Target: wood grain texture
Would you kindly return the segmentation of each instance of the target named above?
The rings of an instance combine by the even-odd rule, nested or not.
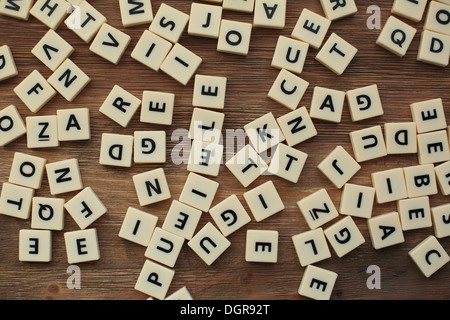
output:
[[[70,58],[91,77],[92,81],[71,104],[58,95],[37,114],[51,115],[61,108],[89,107],[91,111],[92,140],[81,142],[63,142],[59,148],[35,150],[27,149],[25,136],[0,150],[0,182],[7,182],[14,152],[20,151],[44,157],[50,162],[78,157],[84,186],[91,186],[108,208],[108,212],[91,226],[98,230],[101,257],[99,261],[81,264],[81,290],[67,290],[67,263],[63,233],[79,228],[67,213],[64,232],[53,232],[53,260],[49,263],[23,263],[18,260],[18,230],[30,228],[30,220],[20,220],[0,215],[0,299],[146,299],[145,295],[135,290],[134,286],[144,262],[145,248],[119,238],[118,233],[127,208],[133,206],[158,216],[160,226],[172,200],[168,200],[143,208],[139,207],[131,176],[158,167],[164,167],[174,200],[178,198],[187,176],[186,164],[172,164],[171,152],[180,142],[177,129],[188,129],[192,112],[193,79],[185,87],[161,72],[156,73],[133,60],[130,55],[146,25],[124,28],[121,24],[118,1],[97,0],[90,2],[108,18],[109,23],[130,35],[132,40],[119,64],[115,66],[90,52],[87,45],[62,24],[57,32],[76,49]],[[297,185],[272,176],[262,176],[247,189],[272,179],[286,207],[283,211],[259,223],[254,221],[228,237],[232,245],[212,266],[208,266],[185,244],[175,267],[175,274],[169,294],[185,285],[195,299],[253,299],[296,300],[304,299],[297,292],[304,270],[297,259],[291,237],[309,229],[296,204],[297,201],[325,186],[337,207],[340,202],[341,191],[335,188],[315,167],[337,145],[342,145],[347,151],[352,152],[348,133],[354,130],[394,121],[411,121],[410,103],[441,97],[444,103],[447,119],[450,119],[450,73],[448,69],[425,64],[416,60],[419,42],[419,31],[405,57],[398,58],[375,44],[379,31],[366,28],[368,2],[358,0],[359,9],[356,15],[333,23],[328,33],[335,32],[359,49],[358,53],[344,74],[337,76],[313,59],[318,50],[310,49],[302,77],[311,84],[300,104],[309,108],[313,87],[321,86],[345,91],[376,83],[379,87],[385,115],[353,124],[346,104],[341,124],[314,121],[319,135],[295,147],[310,155]],[[366,220],[354,219],[367,242],[340,259],[332,251],[332,257],[316,265],[337,272],[338,277],[331,299],[450,299],[450,272],[449,263],[427,280],[406,253],[433,232],[432,228],[405,232],[405,243],[377,251],[372,248]],[[266,97],[278,71],[270,66],[278,35],[290,36],[303,7],[323,14],[319,0],[288,1],[286,26],[283,30],[253,29],[249,55],[245,57],[216,52],[216,40],[190,36],[185,32],[179,42],[204,59],[197,73],[228,77],[224,129],[239,129],[251,121],[269,112],[278,117],[290,111]],[[13,92],[13,88],[35,68],[47,78],[52,73],[31,54],[31,50],[48,29],[32,16],[27,22],[0,16],[0,45],[7,44],[11,47],[19,72],[18,76],[0,83],[0,108],[15,104],[23,117],[32,115]],[[145,89],[176,93],[174,120],[170,127],[139,123],[139,111],[125,129],[104,116],[98,110],[115,83],[139,97]],[[98,163],[101,133],[131,134],[137,130],[167,130],[167,163],[162,165],[133,165],[128,169],[103,166]],[[244,259],[246,229],[279,230],[279,259],[277,264],[246,263]],[[353,183],[371,185],[370,174],[375,171],[418,164],[417,157],[413,156],[390,156],[363,163],[362,168],[352,179]],[[242,194],[246,191],[223,165],[216,180],[221,184],[213,205],[235,193],[246,207]],[[381,268],[381,290],[369,290],[366,285],[367,267],[374,264]],[[252,15],[224,10],[224,18],[251,23]],[[383,25],[389,15],[392,1],[382,0],[375,3],[380,7]],[[395,203],[375,205],[373,216],[395,210]],[[191,1],[173,0],[166,2],[189,14]],[[447,203],[449,199],[439,194],[431,198],[432,206]],[[36,195],[49,196],[48,182],[46,177]],[[208,213],[204,213],[198,228],[212,220]],[[450,237],[439,240],[448,252],[450,246]],[[163,0],[152,0],[154,14]],[[414,23],[404,20],[421,31],[424,22]],[[67,193],[63,197],[68,200],[76,193]]]

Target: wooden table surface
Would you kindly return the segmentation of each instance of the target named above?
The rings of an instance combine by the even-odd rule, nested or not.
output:
[[[188,130],[192,112],[193,78],[185,87],[161,72],[156,73],[132,59],[130,55],[146,25],[124,28],[121,24],[118,1],[97,0],[90,2],[108,18],[109,23],[130,35],[132,39],[120,63],[116,66],[90,52],[87,45],[63,24],[56,31],[76,49],[71,58],[93,80],[71,104],[57,94],[37,115],[54,115],[58,109],[88,107],[91,112],[91,140],[61,143],[61,147],[50,149],[27,149],[25,135],[0,150],[0,182],[7,182],[14,152],[20,151],[46,158],[49,162],[78,157],[84,186],[92,186],[109,211],[91,226],[97,228],[101,257],[99,261],[79,264],[81,271],[81,290],[71,290],[66,287],[68,265],[63,236],[64,232],[80,229],[66,213],[64,231],[52,233],[53,256],[51,263],[23,263],[18,260],[19,230],[30,228],[30,221],[0,215],[0,299],[147,299],[146,295],[135,290],[134,286],[145,260],[145,248],[117,236],[128,206],[136,207],[158,216],[160,227],[172,200],[178,198],[188,173],[185,164],[174,164],[170,152],[180,144],[179,129]],[[293,235],[309,230],[296,204],[298,200],[321,188],[326,188],[338,208],[341,192],[317,170],[318,163],[339,144],[352,153],[349,132],[374,125],[395,121],[412,121],[409,104],[435,98],[442,98],[446,111],[446,118],[450,120],[450,70],[416,61],[420,32],[416,35],[406,56],[400,58],[374,44],[380,31],[367,29],[366,22],[370,15],[366,10],[371,2],[357,1],[359,9],[356,15],[332,23],[328,35],[335,32],[360,49],[343,76],[337,76],[314,59],[317,50],[310,49],[301,77],[311,83],[300,104],[309,108],[313,87],[321,86],[344,91],[373,84],[378,85],[385,112],[383,116],[355,123],[351,121],[347,104],[344,109],[342,122],[338,124],[315,120],[318,136],[296,146],[309,155],[299,182],[294,184],[273,176],[263,175],[247,189],[269,180],[273,181],[286,207],[283,211],[261,222],[253,221],[228,237],[232,244],[213,265],[208,266],[185,244],[174,268],[175,274],[168,295],[185,285],[195,299],[244,299],[294,300],[303,299],[297,292],[304,270],[300,265],[291,239]],[[332,257],[316,264],[339,274],[331,299],[450,299],[450,263],[429,278],[425,278],[408,255],[408,251],[434,232],[432,228],[405,232],[405,243],[380,250],[373,249],[365,219],[354,218],[365,239],[365,243],[341,259],[332,250]],[[287,5],[286,27],[282,30],[253,29],[248,57],[216,52],[216,40],[190,36],[185,31],[179,42],[203,58],[197,74],[224,76],[228,78],[224,129],[240,129],[249,122],[269,112],[279,117],[290,110],[267,98],[267,94],[279,71],[270,65],[277,39],[281,35],[289,36],[304,6],[323,15],[319,0],[289,1]],[[0,45],[7,44],[11,47],[20,75],[0,83],[0,105],[2,109],[12,104],[16,105],[23,117],[33,115],[14,93],[13,88],[36,68],[47,78],[52,73],[30,53],[31,49],[49,29],[31,16],[28,22],[0,16]],[[140,123],[138,111],[127,128],[123,128],[99,112],[99,108],[115,83],[139,97],[145,89],[176,94],[173,125],[169,127]],[[167,130],[167,163],[160,165],[132,165],[130,169],[99,165],[101,133],[131,134],[137,130]],[[173,199],[144,207],[139,206],[131,176],[158,167],[165,168]],[[246,229],[279,230],[278,264],[249,263],[244,260]],[[418,164],[416,156],[390,156],[362,163],[362,168],[349,182],[371,186],[370,174],[375,171]],[[243,197],[244,189],[226,167],[222,165],[219,176],[213,179],[221,183],[213,205],[235,193],[248,210]],[[369,265],[378,265],[381,271],[381,290],[369,290],[366,285]],[[251,23],[253,15],[224,10],[224,18]],[[382,0],[376,3],[381,9],[381,24],[389,17],[392,1]],[[395,202],[374,206],[373,216],[396,210]],[[189,14],[191,1],[173,0],[166,2]],[[439,194],[430,198],[432,206],[448,203],[448,198]],[[39,196],[51,196],[45,175],[42,187],[35,193]],[[203,213],[198,229],[212,219],[208,213]],[[450,246],[450,237],[439,240],[448,253]],[[152,0],[154,14],[163,1]],[[405,21],[420,31],[424,24]],[[62,195],[67,201],[76,192]]]

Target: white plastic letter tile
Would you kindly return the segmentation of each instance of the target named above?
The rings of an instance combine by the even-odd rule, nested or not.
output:
[[[310,117],[306,107],[302,107],[290,112],[276,119],[286,140],[287,145],[292,147],[314,137],[318,134],[313,122]]]
[[[220,52],[245,56],[248,55],[250,45],[252,30],[252,24],[244,22],[232,21],[233,20],[222,19],[217,46],[217,50]]]
[[[172,123],[175,99],[175,94],[171,93],[151,91],[144,91],[143,93],[141,109],[140,120],[141,122],[165,125],[171,125]]]
[[[222,163],[223,153],[223,145],[206,142],[195,140],[193,140],[192,143],[188,162],[187,166],[187,170],[191,172],[195,172],[200,174],[217,177],[219,174],[220,167]]]
[[[217,39],[219,35],[220,27],[222,16],[223,9],[221,6],[198,3],[193,2],[191,6],[190,17],[188,28],[188,34],[194,36],[210,38]]]
[[[162,163],[166,162],[166,131],[134,131],[134,146],[133,155],[135,163]]]
[[[386,123],[384,126],[384,130],[386,147],[388,155],[391,154],[412,154],[417,153],[417,131],[415,122],[400,122],[398,123]]]
[[[450,193],[450,161],[446,162],[434,167],[437,182],[439,186],[440,190],[443,195],[449,195]]]
[[[307,297],[314,300],[330,300],[338,274],[334,272],[318,267],[309,264],[306,268],[302,278],[298,292],[302,296]]]
[[[30,14],[51,29],[56,30],[67,15],[70,4],[63,0],[37,0],[33,7],[30,10]]]
[[[208,265],[213,264],[225,251],[232,243],[209,221],[205,226],[200,229],[191,240],[187,243],[190,248]]]
[[[327,239],[334,250],[338,257],[342,257],[346,255],[360,246],[365,243],[365,239],[351,216],[347,216],[335,223],[323,231]]]
[[[199,67],[202,62],[202,58],[187,48],[176,42],[175,44],[165,59],[162,63],[160,69],[169,76],[180,83],[186,86]]]
[[[65,200],[60,198],[33,197],[32,203],[31,216],[31,228],[36,229],[52,230],[59,231],[63,230],[64,226],[64,208]]]
[[[118,64],[122,57],[132,38],[127,34],[116,28],[106,23],[104,23],[96,35],[89,48],[92,52],[112,63],[116,65]]]
[[[408,0],[394,0],[391,10],[392,13],[397,15],[408,19],[416,23],[422,20],[427,3],[427,0],[416,0],[412,1]]]
[[[397,210],[400,216],[403,231],[413,230],[430,227],[432,226],[431,210],[430,207],[429,197],[426,196],[424,197],[413,198],[400,200],[397,203]]]
[[[139,40],[133,50],[131,54],[132,58],[146,66],[155,71],[159,71],[161,65],[168,54],[172,48],[172,43],[157,35],[148,30],[144,30]]]
[[[51,231],[47,230],[31,230],[23,229],[19,231],[19,261],[26,262],[50,262],[52,258],[52,240]]]
[[[58,133],[57,120],[57,115],[51,116],[38,116],[26,117],[27,137],[27,148],[43,148],[58,147],[59,145]]]
[[[223,8],[227,10],[240,11],[240,12],[251,13],[255,10],[254,9],[255,0],[223,0]]]
[[[58,137],[59,141],[71,141],[88,140],[91,138],[90,119],[90,108],[77,108],[75,109],[61,109],[57,110],[58,130]]]
[[[406,185],[408,193],[408,197],[411,198],[434,195],[438,193],[436,176],[435,173],[435,169],[433,164],[426,164],[424,165],[418,165],[406,167],[403,168],[404,172]]]
[[[326,189],[321,189],[305,197],[297,202],[297,207],[298,206],[310,229],[315,229],[334,219],[339,216],[339,214]]]
[[[340,123],[342,116],[346,93],[342,91],[316,86],[314,88],[313,95],[310,108],[310,118],[318,119],[335,123]]]
[[[13,105],[11,105],[0,111],[0,146],[4,146],[8,144],[26,134],[26,127],[24,122],[16,107]]]
[[[3,15],[26,21],[27,20],[29,19],[29,12],[34,2],[33,0],[24,0],[19,2],[21,3],[17,3],[17,1],[5,0],[1,0],[0,3],[0,15]]]
[[[378,88],[379,87],[375,84],[367,86],[350,90],[346,92],[347,101],[349,106],[350,112],[351,117],[354,122],[363,120],[383,115],[384,112]]]
[[[145,252],[145,256],[150,259],[172,268],[175,266],[177,260],[184,243],[185,239],[182,237],[165,230],[161,229],[160,227],[156,227],[153,233],[147,248]]]
[[[188,176],[179,198],[179,201],[200,210],[204,212],[208,212],[214,199],[220,183],[205,177],[191,171]]]
[[[274,29],[284,29],[286,22],[286,12],[287,0],[255,0],[254,13],[253,26],[256,27]]]
[[[450,36],[427,30],[423,30],[421,35],[419,49],[417,57],[417,60],[426,63],[434,65],[441,67],[445,67],[449,65],[450,55]]]
[[[247,262],[276,263],[278,260],[278,241],[279,235],[278,231],[268,230],[247,230],[246,236],[246,240],[245,259]]]
[[[368,221],[368,226],[372,244],[373,248],[377,250],[405,242],[400,219],[398,212],[391,212],[372,217]]]
[[[225,115],[224,113],[205,109],[201,108],[194,108],[192,114],[188,137],[195,140],[216,143],[220,143],[222,136],[222,131]]]
[[[382,128],[379,124],[375,126],[350,132],[350,138],[353,150],[357,162],[362,162],[379,158],[387,156],[386,144],[385,143]]]
[[[103,24],[107,23],[107,18],[96,9],[87,1],[83,1],[77,5],[69,16],[64,22],[67,27],[71,30],[80,38],[86,43],[90,42],[98,32]]]
[[[83,187],[79,166],[78,159],[74,158],[75,159],[69,159],[46,164],[47,177],[49,184],[50,188],[50,192],[52,195],[56,195],[82,189]]]
[[[100,199],[96,194],[91,187],[86,187],[80,192],[71,199],[65,203],[64,207],[67,211],[72,217],[81,229],[85,229],[97,220],[107,212],[107,209]]]
[[[225,101],[227,78],[223,77],[202,75],[196,75],[194,84],[193,99],[192,105],[195,107],[200,107],[216,109],[223,109],[225,105]]]
[[[244,193],[243,195],[252,214],[256,221],[259,222],[264,220],[276,214],[285,209],[285,206],[273,182],[272,181],[268,181]]]
[[[447,128],[447,124],[442,99],[439,98],[413,103],[410,105],[411,113],[413,121],[417,124],[417,132],[418,134],[434,131],[445,129]]]
[[[300,263],[302,267],[313,264],[320,261],[330,258],[331,254],[322,228],[317,228],[317,229],[306,231],[292,236],[292,240]]]
[[[325,37],[331,24],[331,20],[328,19],[304,7],[299,17],[291,34],[292,37],[309,43],[312,48],[316,49],[320,48]]]
[[[271,160],[268,170],[268,172],[272,174],[282,178],[293,183],[297,183],[303,170],[305,164],[308,157],[308,154],[289,146],[283,144],[279,144]]]
[[[35,190],[30,188],[20,186],[9,183],[3,183],[0,198],[0,213],[5,215],[20,219],[28,219],[30,216],[32,200]]]
[[[173,7],[166,4],[167,3],[162,3],[157,12],[149,28],[150,31],[174,43],[178,42],[188,23],[189,19],[189,15]]]
[[[372,187],[365,186],[347,183],[342,190],[340,206],[339,212],[344,215],[349,215],[355,217],[370,219],[372,215],[373,206],[375,198],[375,189]]]
[[[349,65],[357,53],[358,49],[342,38],[335,33],[332,33],[328,39],[322,47],[318,53],[315,58],[318,61],[333,72],[338,75],[342,75]]]
[[[226,166],[236,178],[244,187],[248,187],[252,183],[262,174],[267,170],[268,166],[251,145],[248,144],[241,149],[231,158],[225,163]]]
[[[115,85],[109,94],[100,108],[99,111],[123,127],[127,127],[132,118],[138,109],[141,105],[141,100],[126,90],[117,85]]]
[[[250,217],[237,196],[233,194],[210,209],[209,212],[214,221],[224,236],[226,237],[241,228],[247,224],[251,221]]]
[[[67,258],[69,264],[75,264],[87,262],[92,261],[96,261],[100,259],[100,251],[97,234],[97,230],[95,228],[91,228],[91,229],[72,231],[64,233],[64,237],[65,241]]]
[[[166,176],[163,168],[157,168],[149,171],[134,175],[132,178],[138,198],[140,205],[144,206],[165,200],[169,199],[171,196],[170,188],[167,182]]]
[[[252,145],[259,154],[277,145],[285,140],[285,138],[273,114],[274,113],[269,112],[245,125],[244,129]]]
[[[429,278],[431,276],[449,262],[450,258],[448,254],[439,242],[434,236],[430,235],[415,247],[407,253],[416,264],[425,277]]]
[[[89,76],[74,63],[70,59],[66,59],[54,73],[49,77],[48,81],[67,101],[72,102],[85,87],[89,84],[91,80]]]
[[[176,200],[173,200],[168,211],[163,223],[162,228],[163,229],[180,236],[188,240],[191,240],[196,230],[198,224],[202,215],[202,211],[187,205]]]
[[[431,208],[433,223],[434,232],[436,237],[439,238],[450,237],[450,204],[447,203],[442,205],[433,207]]]
[[[124,27],[128,27],[145,24],[151,23],[153,20],[153,14],[151,0],[132,1],[126,0],[119,0],[120,11],[122,23]]]
[[[150,260],[146,260],[140,273],[135,285],[135,289],[152,297],[160,300],[164,299],[175,275],[175,271],[170,268],[161,265]]]
[[[332,21],[344,18],[355,14],[358,10],[354,0],[339,1],[337,0],[320,0],[322,7],[327,18]]]
[[[35,46],[30,52],[51,70],[54,71],[70,56],[75,49],[63,38],[57,33],[54,30],[50,29]]]
[[[272,59],[271,66],[275,68],[288,70],[289,71],[298,74],[302,73],[306,59],[309,47],[309,44],[305,42],[299,40],[284,36],[279,36]]]
[[[394,54],[400,57],[404,56],[409,48],[416,33],[417,33],[417,29],[413,27],[399,19],[391,15],[387,20],[380,33],[375,43],[380,46]]]
[[[426,16],[424,25],[424,29],[436,32],[443,34],[450,35],[450,4],[446,3],[440,3],[436,1],[430,1],[428,7],[427,15]]]
[[[103,165],[115,166],[122,167],[131,167],[133,157],[134,139],[133,135],[125,135],[117,134],[103,133],[101,141],[100,154],[99,163]]]
[[[4,46],[0,46],[0,81],[2,81],[18,75],[18,71],[10,48],[8,45],[2,45]]]
[[[441,130],[420,134],[417,135],[418,149],[418,160],[420,164],[424,164],[445,162],[450,160],[449,140],[447,130]]]
[[[127,210],[118,235],[121,238],[143,246],[147,247],[149,243],[154,230],[158,222],[158,216],[154,215],[132,207],[129,207]]]
[[[293,73],[286,70],[282,69],[278,74],[271,88],[268,93],[268,97],[284,106],[289,109],[294,110],[297,108],[300,102],[309,86],[309,82],[301,78]]]
[[[36,113],[56,95],[56,91],[47,81],[38,70],[35,70],[27,76],[22,82],[13,89],[16,94],[21,100],[30,110],[31,112]]]
[[[382,171],[375,172],[371,174],[371,178],[373,186],[376,191],[376,198],[378,203],[385,203],[400,200],[408,197],[407,190],[403,169],[404,168],[395,168]]]
[[[45,167],[47,160],[44,158],[27,154],[20,152],[15,152],[14,157],[11,168],[8,182],[18,185],[34,189],[40,189],[42,181]]]

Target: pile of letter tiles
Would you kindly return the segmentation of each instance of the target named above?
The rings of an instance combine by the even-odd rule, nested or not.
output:
[[[196,74],[203,59],[178,42],[185,31],[192,36],[216,39],[218,52],[247,56],[249,51],[251,35],[255,28],[284,29],[286,17],[286,0],[204,0],[210,3],[193,2],[189,14],[179,11],[168,1],[153,9],[150,0],[133,1],[118,0],[123,27],[148,25],[131,53],[132,58],[156,72],[160,71],[185,86],[193,78],[193,110],[189,133],[192,144],[188,167],[189,174],[178,200],[174,198],[161,227],[156,216],[132,207],[128,208],[118,236],[147,248],[145,252],[146,261],[135,284],[135,289],[148,295],[150,299],[193,299],[186,286],[167,296],[175,272],[174,267],[184,243],[209,266],[232,244],[227,237],[253,220],[259,222],[282,211],[285,207],[272,180],[247,190],[243,195],[250,212],[246,210],[235,194],[212,207],[219,183],[210,178],[218,176],[224,149],[219,140],[223,127],[227,78]],[[411,104],[410,109],[413,121],[371,126],[350,133],[353,155],[339,145],[316,166],[342,192],[340,207],[336,208],[325,187],[298,201],[297,205],[310,230],[291,237],[301,266],[306,267],[297,294],[313,299],[330,299],[337,276],[335,272],[314,266],[317,262],[331,257],[330,246],[338,257],[343,257],[366,241],[352,218],[366,218],[373,247],[379,249],[405,242],[403,231],[434,226],[434,232],[409,252],[409,256],[427,278],[449,261],[449,256],[437,239],[450,236],[450,204],[430,208],[429,197],[438,193],[450,195],[450,174],[449,127],[446,122],[443,103],[440,98]],[[297,108],[310,83],[300,77],[310,48],[318,51],[314,58],[330,71],[341,76],[358,52],[357,48],[335,33],[324,39],[332,22],[353,15],[358,11],[355,1],[320,0],[324,15],[303,9],[290,36],[279,36],[270,66],[280,71],[267,95],[288,111],[278,119],[270,112],[243,127],[250,142],[224,164],[243,187],[247,188],[266,171],[293,184],[297,183],[309,155],[293,147],[317,135],[314,119],[340,124],[345,101],[353,122],[384,115],[377,84],[341,91],[315,86],[309,111],[304,107]],[[46,80],[37,68],[22,80],[13,91],[31,112],[37,114],[23,119],[15,105],[0,110],[0,146],[4,146],[26,134],[27,148],[57,147],[66,141],[91,139],[89,108],[61,109],[55,115],[39,116],[39,111],[58,93],[71,103],[92,80],[70,57],[75,49],[56,32],[65,25],[88,45],[90,52],[118,65],[132,37],[108,23],[108,19],[86,0],[0,0],[0,14],[26,21],[31,15],[50,28],[30,53],[54,73]],[[44,158],[29,155],[25,152],[15,152],[8,181],[2,184],[0,200],[0,213],[20,219],[31,219],[31,229],[20,230],[19,261],[48,262],[52,259],[52,231],[63,231],[65,210],[81,229],[64,233],[68,264],[76,264],[101,259],[96,230],[91,224],[108,212],[107,208],[91,187],[84,185],[77,158],[50,163]],[[380,32],[376,44],[401,57],[405,55],[417,30],[397,17],[415,22],[426,20],[421,34],[417,61],[444,67],[448,66],[450,51],[450,0],[414,1],[395,0],[389,17]],[[125,129],[140,108],[140,122],[171,126],[173,117],[175,95],[170,92],[145,91],[138,98],[116,84],[107,94],[98,111]],[[107,166],[129,167],[134,163],[166,163],[166,131],[135,131],[132,135],[102,134],[99,164]],[[171,198],[170,186],[163,169],[159,168],[132,176],[139,203],[143,207]],[[278,230],[246,230],[245,261],[262,263],[276,263],[278,254]],[[363,162],[393,154],[416,155],[419,165],[372,172],[372,187],[353,184],[349,181],[361,168]],[[7,44],[0,47],[0,82],[18,75],[13,56]],[[222,19],[222,10],[234,10],[253,15],[253,24]],[[397,211],[371,217],[374,200],[378,203],[397,202]],[[46,173],[52,197],[36,197],[35,193],[40,186]],[[208,212],[213,219],[196,232],[202,212]],[[260,153],[276,146],[276,151],[270,163],[266,163]],[[78,191],[72,199],[64,199],[64,193]],[[337,221],[326,229],[321,226],[333,220]]]

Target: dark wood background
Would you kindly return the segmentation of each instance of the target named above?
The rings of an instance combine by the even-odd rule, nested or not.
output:
[[[145,248],[117,237],[127,208],[133,206],[158,216],[160,227],[170,205],[171,199],[143,208],[139,207],[131,176],[161,166],[132,164],[128,169],[102,166],[98,163],[101,133],[131,134],[136,130],[167,130],[167,163],[162,165],[168,177],[173,200],[178,198],[188,173],[185,164],[176,165],[171,162],[171,150],[179,143],[177,135],[172,142],[172,133],[179,128],[188,129],[192,112],[193,78],[185,87],[161,72],[157,73],[134,61],[130,55],[146,25],[124,28],[121,24],[118,1],[97,0],[90,2],[108,18],[109,23],[130,35],[132,40],[119,64],[115,66],[89,51],[88,46],[63,24],[56,30],[76,49],[70,58],[92,78],[92,83],[70,104],[57,94],[37,115],[54,115],[59,108],[89,107],[91,111],[92,140],[77,142],[63,142],[59,148],[34,150],[27,149],[25,136],[0,150],[0,182],[7,182],[14,152],[20,151],[44,157],[50,162],[78,157],[84,186],[91,186],[108,208],[108,212],[91,226],[97,228],[101,253],[100,261],[81,264],[81,290],[69,290],[66,285],[68,264],[66,256],[63,233],[79,229],[70,216],[66,215],[64,232],[53,232],[53,260],[49,263],[23,263],[18,260],[18,230],[30,228],[30,221],[0,215],[0,299],[147,299],[146,295],[135,290],[134,286],[145,260]],[[374,44],[380,30],[369,30],[365,24],[370,15],[366,10],[373,3],[380,7],[382,25],[389,16],[392,1],[382,0],[376,2],[358,1],[358,14],[332,23],[328,35],[335,32],[358,48],[359,52],[343,75],[337,76],[313,59],[318,51],[310,48],[302,77],[311,83],[300,105],[310,107],[313,87],[322,86],[344,91],[372,84],[378,84],[385,115],[353,124],[346,104],[341,123],[336,124],[315,120],[318,136],[295,147],[310,154],[299,182],[295,185],[276,177],[261,176],[250,188],[272,178],[287,209],[261,222],[252,222],[228,237],[233,245],[211,266],[207,266],[185,243],[175,267],[175,275],[168,295],[185,285],[195,299],[256,299],[291,300],[304,299],[297,292],[304,270],[297,260],[291,236],[309,230],[295,202],[325,186],[338,208],[341,194],[317,169],[318,163],[338,144],[352,153],[348,132],[392,121],[411,121],[410,103],[441,97],[446,109],[446,116],[450,120],[450,70],[418,62],[416,58],[423,21],[419,23],[405,21],[419,30],[407,54],[402,59]],[[425,278],[406,253],[433,232],[432,228],[405,232],[405,243],[377,251],[371,245],[366,220],[354,218],[367,242],[341,259],[332,252],[333,257],[316,264],[339,274],[331,299],[450,299],[450,269],[448,264],[429,279]],[[245,57],[216,52],[216,40],[190,36],[185,32],[179,42],[202,57],[203,61],[197,73],[228,77],[224,129],[239,129],[249,122],[270,111],[277,117],[289,112],[286,108],[267,98],[267,94],[279,71],[270,66],[278,35],[290,35],[304,6],[323,15],[319,0],[288,1],[286,25],[283,30],[253,29],[249,54]],[[26,22],[0,15],[0,45],[7,44],[11,47],[20,75],[0,83],[0,105],[2,109],[14,103],[24,117],[33,115],[13,92],[13,88],[33,70],[38,69],[46,78],[52,73],[31,54],[31,50],[48,28],[32,17]],[[145,89],[176,93],[173,125],[169,127],[140,123],[138,111],[127,128],[123,128],[97,111],[115,83],[139,97]],[[244,258],[246,229],[279,230],[279,260],[277,264],[247,263]],[[418,164],[416,156],[388,156],[363,163],[362,168],[352,179],[352,183],[371,185],[370,174],[375,171]],[[235,193],[247,208],[242,194],[246,191],[223,165],[216,180],[221,183],[213,205]],[[366,285],[369,265],[378,265],[381,270],[381,290],[369,290]],[[252,22],[252,15],[224,10],[223,18],[247,22]],[[395,203],[374,206],[374,216],[396,210]],[[191,1],[173,0],[166,2],[189,14]],[[448,202],[448,198],[439,194],[430,198],[433,206]],[[46,177],[36,196],[50,196]],[[213,219],[205,212],[198,227]],[[160,6],[162,0],[152,0],[154,14]],[[439,240],[448,252],[450,237]],[[63,194],[67,201],[76,193]]]

